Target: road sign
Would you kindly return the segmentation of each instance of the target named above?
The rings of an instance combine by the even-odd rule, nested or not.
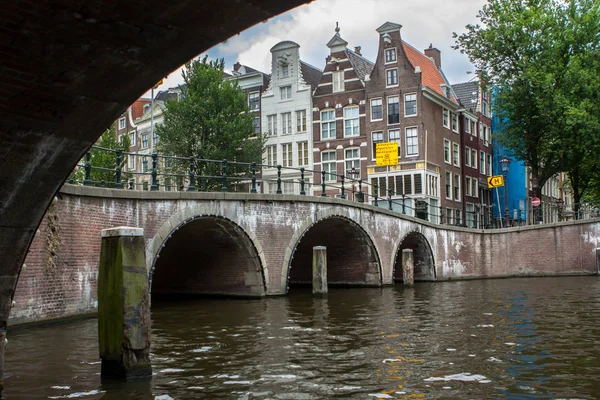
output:
[[[496,175],[498,176],[494,176],[488,177],[487,181],[488,183],[488,188],[493,189],[491,188],[496,188],[502,186],[504,186],[504,182],[503,177],[502,175]]]
[[[532,206],[536,207],[540,206],[541,202],[541,200],[537,197],[533,197],[531,200]]]
[[[376,166],[383,166],[398,165],[398,142],[384,142],[376,144]]]

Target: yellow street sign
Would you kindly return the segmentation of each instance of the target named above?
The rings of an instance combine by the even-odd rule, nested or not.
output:
[[[376,144],[376,166],[383,166],[398,165],[398,142],[384,142]]]
[[[504,182],[503,177],[502,175],[496,175],[498,176],[494,176],[488,177],[487,181],[488,183],[488,188],[492,189],[497,187],[504,186]]]

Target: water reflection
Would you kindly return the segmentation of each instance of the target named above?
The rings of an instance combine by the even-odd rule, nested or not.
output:
[[[395,288],[333,289],[326,298],[312,296],[310,291],[295,290],[290,296],[255,300],[196,299],[181,303],[153,301],[153,380],[126,383],[100,380],[95,320],[91,319],[53,326],[15,329],[10,332],[6,363],[8,375],[5,380],[7,398],[153,399],[157,396],[169,396],[174,399],[315,399],[338,398],[350,399],[399,398],[599,398],[600,390],[596,382],[600,377],[598,339],[600,332],[600,281],[592,277],[576,278],[516,279],[417,284],[414,290]]]

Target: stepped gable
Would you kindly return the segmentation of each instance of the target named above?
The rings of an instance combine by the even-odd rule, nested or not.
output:
[[[465,108],[470,111],[475,112],[477,108],[479,93],[479,81],[474,81],[472,82],[468,82],[452,85],[452,88],[457,97],[460,104]]]
[[[437,93],[446,98],[446,95],[442,89],[442,85],[450,86],[439,69],[436,66],[433,60],[425,55],[409,44],[404,41],[402,41],[404,51],[413,67],[419,66],[421,70],[421,76],[422,84],[428,87]],[[458,105],[458,100],[455,95],[451,92],[450,100]]]

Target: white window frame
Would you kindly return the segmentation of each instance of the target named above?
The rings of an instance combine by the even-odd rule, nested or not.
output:
[[[453,196],[454,194],[454,200],[458,202],[462,201],[461,200],[461,178],[460,174],[455,173],[453,178],[453,182],[454,186],[453,187],[454,191]]]
[[[145,131],[141,133],[140,144],[140,148],[145,149],[149,147],[149,138],[148,131]]]
[[[325,182],[337,182],[337,159],[335,150],[327,150],[321,152],[321,171],[326,171],[326,177]],[[324,163],[324,155],[327,154],[328,156],[333,155],[333,159],[327,159]],[[334,173],[336,175],[330,175]],[[324,167],[327,165],[327,168]]]
[[[388,142],[396,142],[398,143],[398,147],[399,151],[402,147],[401,146],[401,129],[399,128],[395,128],[393,129],[389,129],[388,132]],[[400,158],[400,151],[398,155]]]
[[[410,94],[405,94],[405,102],[404,100],[405,112],[404,117],[412,117],[417,115],[417,97],[416,93],[408,93]],[[407,106],[409,102],[413,102],[414,100],[414,113],[410,114],[409,115],[408,110]]]
[[[289,64],[281,64],[280,69],[281,67],[281,78],[288,78],[290,75],[290,71]]]
[[[306,132],[307,130],[307,115],[306,110],[300,110],[296,111],[297,128],[297,132]]]
[[[292,99],[291,86],[292,85],[288,85],[280,87],[280,99],[283,101]]]
[[[452,151],[451,144],[450,140],[446,139],[444,139],[444,162],[447,164],[451,165],[452,155]]]
[[[465,119],[465,132],[469,134],[470,134],[471,130],[470,128],[471,124],[471,123],[470,119]]]
[[[277,164],[277,145],[269,145],[265,147],[266,159],[266,164],[267,164],[266,168],[276,168]]]
[[[285,143],[281,145],[282,147],[282,167],[289,167],[293,166],[293,147],[291,142],[289,143]]]
[[[373,131],[371,134],[372,155],[372,160],[376,160],[376,144],[379,143],[383,143],[385,140],[383,131]],[[381,136],[381,140],[379,140],[375,141],[375,135],[379,136],[380,134]]]
[[[471,191],[472,198],[473,197],[478,198],[479,196],[479,182],[477,178],[473,177],[471,181],[472,186]]]
[[[277,131],[277,114],[270,114],[272,115],[267,115],[267,125],[266,134],[275,136],[278,134]]]
[[[475,169],[477,169],[477,162],[478,158],[477,151],[476,149],[472,149],[471,152],[471,167]]]
[[[358,106],[348,106],[343,108],[344,124],[344,137],[354,137],[360,135],[359,108]],[[347,133],[350,128],[350,134]]]
[[[445,108],[443,108],[443,127],[450,129],[450,119],[449,110]]]
[[[471,155],[471,150],[469,147],[465,147],[465,166],[466,166],[470,167]]]
[[[336,138],[336,115],[335,109],[329,109],[321,111],[320,116],[321,114],[320,121],[320,132],[321,140],[331,140]],[[327,126],[328,135],[326,136],[323,135],[324,130],[324,126]],[[332,119],[324,119],[324,115],[333,115]]]
[[[484,175],[486,174],[485,161],[485,153],[482,151],[480,151],[479,162],[480,169],[480,173]]]
[[[334,71],[332,74],[333,92],[335,93],[344,91],[345,89],[344,71],[340,71]]]
[[[398,85],[399,78],[398,77],[398,69],[396,68],[389,68],[388,70],[387,68],[385,72],[386,76],[386,87],[397,87]]]
[[[449,171],[445,171],[445,198],[449,200],[452,200],[453,192],[452,173]]]
[[[302,142],[297,142],[298,164],[300,166],[305,166],[309,165],[309,159],[308,144],[307,140]]]
[[[137,136],[136,131],[131,131],[130,133],[129,131],[130,145],[131,146],[136,146],[136,140]]]
[[[385,64],[389,64],[396,63],[397,61],[397,51],[396,47],[390,47],[392,48],[387,48],[385,49],[384,58]],[[388,57],[388,55],[393,55],[393,57]]]
[[[460,166],[460,147],[458,143],[453,142],[452,145],[452,157],[453,165],[456,166]]]
[[[382,121],[383,119],[384,112],[383,107],[383,100],[380,96],[380,98],[377,98],[371,99],[370,103],[371,105],[371,121]],[[373,118],[373,112],[374,102],[379,102],[381,117],[379,118]],[[377,106],[377,104],[374,105]]]
[[[119,129],[125,129],[126,127],[126,118],[124,117],[119,119]]]
[[[360,173],[360,147],[352,147],[344,149],[344,162],[345,170],[344,175],[354,167],[356,171]],[[349,177],[355,179],[360,179],[360,175]],[[352,152],[350,157],[348,157],[348,152]]]
[[[418,127],[409,127],[405,128],[405,153],[407,157],[418,156],[419,152],[418,133]],[[411,153],[408,149],[412,147],[416,147],[416,151],[415,153]],[[411,136],[409,138],[409,131],[411,132]],[[414,139],[417,143],[412,143]],[[414,132],[414,137],[412,134],[413,130]]]
[[[490,154],[486,154],[486,162],[487,176],[492,176],[492,155]]]
[[[458,133],[459,132],[458,116],[456,113],[451,113],[451,117],[452,131],[456,133]]]
[[[260,108],[260,92],[256,91],[252,92],[248,92],[248,105],[250,109],[250,111],[258,111]],[[252,107],[255,103],[256,107]],[[254,96],[256,96],[255,100]]]
[[[388,125],[392,125],[399,124],[400,122],[400,107],[399,96],[395,95],[393,96],[388,96],[387,99],[387,112],[388,110],[387,117],[387,123]],[[390,113],[389,115],[390,109],[391,109],[390,104],[397,104],[398,114],[398,122],[390,122]],[[398,101],[395,103],[391,103],[390,100],[392,99],[396,99]]]
[[[466,176],[465,179],[466,180],[465,193],[466,196],[471,196],[471,182],[472,178],[470,176]]]
[[[127,167],[128,171],[134,171],[136,168],[136,158],[134,155],[130,154],[128,155],[127,156]]]
[[[292,134],[292,122],[291,120],[292,114],[291,112],[287,112],[285,113],[281,113],[282,123],[282,135]]]

